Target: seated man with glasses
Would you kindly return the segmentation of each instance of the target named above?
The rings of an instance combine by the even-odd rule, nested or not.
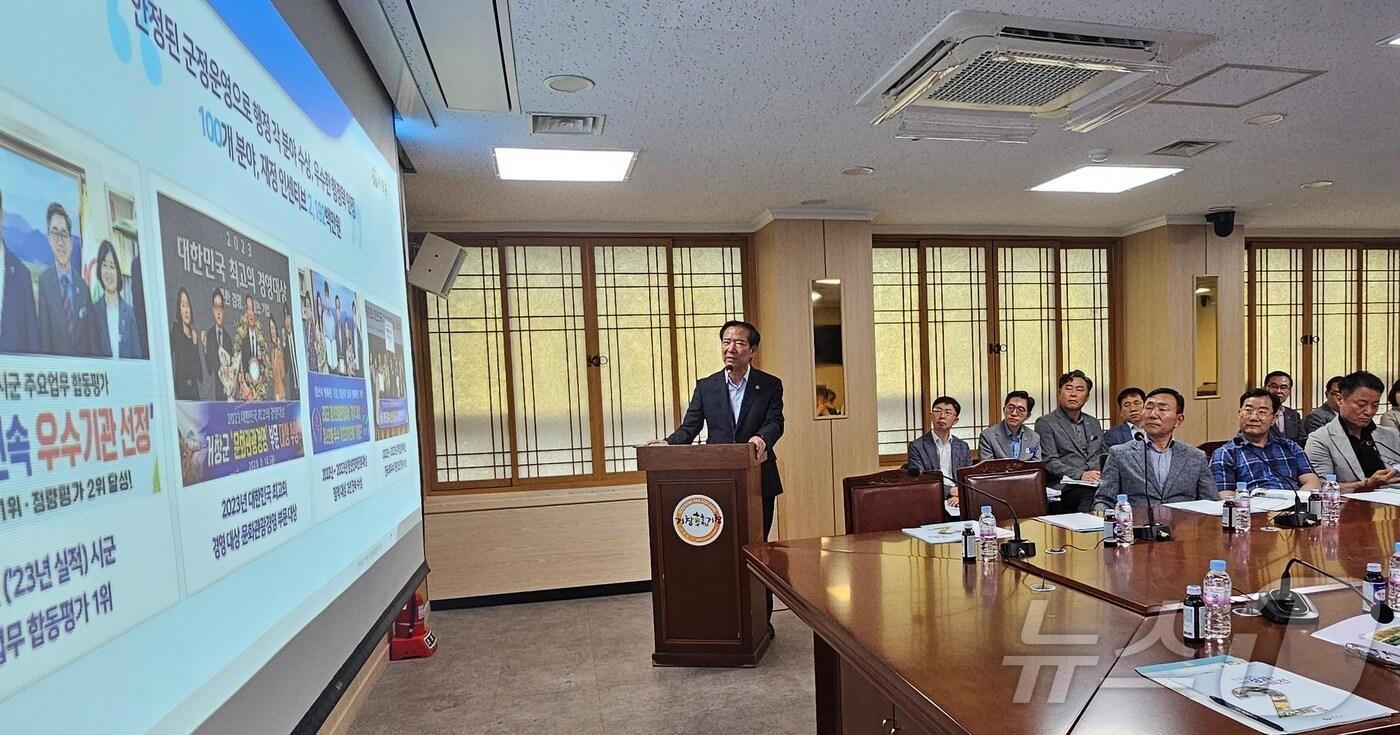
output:
[[[937,471],[943,475],[944,486],[950,505],[957,507],[957,489],[953,482],[957,469],[971,465],[970,449],[965,441],[951,435],[951,429],[957,423],[960,413],[960,403],[950,396],[939,396],[932,404],[932,429],[909,444],[907,466],[910,471],[926,472]]]
[[[1277,396],[1262,388],[1247,390],[1240,398],[1239,433],[1215,451],[1211,461],[1213,479],[1222,499],[1233,497],[1237,483],[1244,482],[1251,491],[1272,489],[1310,491],[1320,487],[1321,481],[1308,458],[1297,444],[1272,431],[1276,413],[1282,404]]]
[[[1007,394],[1003,408],[1004,420],[983,430],[978,441],[980,459],[1015,459],[1025,461],[1038,461],[1042,458],[1040,438],[1034,430],[1024,426],[1036,402],[1026,391],[1016,390]]]
[[[1302,426],[1304,422],[1299,411],[1286,405],[1290,398],[1293,387],[1293,380],[1291,375],[1285,371],[1275,370],[1265,376],[1264,387],[1279,398],[1281,407],[1276,415],[1273,430],[1285,438],[1293,441],[1302,445],[1304,438]]]
[[[1319,473],[1335,475],[1345,493],[1367,491],[1388,487],[1400,490],[1400,473],[1394,469],[1400,462],[1400,432],[1386,426],[1377,426],[1373,423],[1385,386],[1379,377],[1367,371],[1358,371],[1343,378],[1339,385],[1338,417],[1309,435],[1306,446],[1307,457]]]

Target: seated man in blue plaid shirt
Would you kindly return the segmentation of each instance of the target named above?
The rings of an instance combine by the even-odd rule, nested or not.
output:
[[[1233,496],[1237,483],[1244,482],[1251,491],[1270,489],[1310,491],[1320,487],[1321,482],[1303,450],[1295,443],[1270,430],[1281,402],[1278,397],[1260,387],[1245,392],[1241,397],[1239,413],[1239,433],[1231,440],[1216,450],[1211,458],[1211,468],[1214,481],[1223,499]]]

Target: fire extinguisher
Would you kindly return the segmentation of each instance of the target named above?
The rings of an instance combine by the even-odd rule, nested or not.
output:
[[[411,600],[406,603],[393,624],[393,632],[390,643],[390,660],[398,660],[412,658],[420,658],[432,656],[436,650],[436,640],[434,634],[429,631],[424,621],[427,603],[422,594],[416,591]]]

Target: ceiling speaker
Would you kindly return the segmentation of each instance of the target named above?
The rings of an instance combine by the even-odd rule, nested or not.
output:
[[[432,233],[427,233],[411,266],[408,276],[409,283],[413,286],[441,297],[445,297],[452,287],[466,254],[465,250],[456,244]]]

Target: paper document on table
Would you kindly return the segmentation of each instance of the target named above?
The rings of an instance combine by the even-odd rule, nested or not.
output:
[[[1098,481],[1088,481],[1077,479],[1067,478],[1063,478],[1061,484],[1065,486],[1080,486],[1085,487],[1096,488],[1100,485]]]
[[[1373,619],[1369,614],[1360,614],[1333,624],[1312,633],[1314,637],[1341,646],[1352,644],[1366,648],[1370,648],[1400,660],[1400,627],[1394,623],[1382,624]]]
[[[961,521],[926,525],[915,528],[908,528],[902,529],[905,534],[930,544],[952,543],[961,541],[964,526],[966,522]],[[997,539],[1013,539],[1013,533],[1009,530],[997,527]],[[973,530],[975,534],[978,530],[978,524],[973,523]]]
[[[1400,492],[1385,490],[1380,491],[1352,493],[1343,494],[1345,498],[1366,501],[1395,506],[1400,506]]]
[[[1267,663],[1246,661],[1232,656],[1216,656],[1136,668],[1139,674],[1242,724],[1262,733],[1298,733],[1389,716],[1397,711],[1366,699]]]
[[[1076,512],[1060,514],[1040,516],[1035,519],[1051,525],[1077,532],[1102,532],[1105,526],[1104,519],[1089,513]]]
[[[1262,489],[1256,489],[1251,491],[1251,498],[1255,500],[1263,498],[1286,500],[1291,504],[1298,492],[1284,489]],[[1305,495],[1303,501],[1305,504],[1307,499]]]
[[[1224,501],[1196,500],[1168,503],[1164,505],[1168,507],[1203,514],[1221,516]],[[1257,513],[1274,512],[1288,509],[1293,507],[1293,501],[1282,499],[1259,497],[1253,497],[1250,502],[1251,513]]]

